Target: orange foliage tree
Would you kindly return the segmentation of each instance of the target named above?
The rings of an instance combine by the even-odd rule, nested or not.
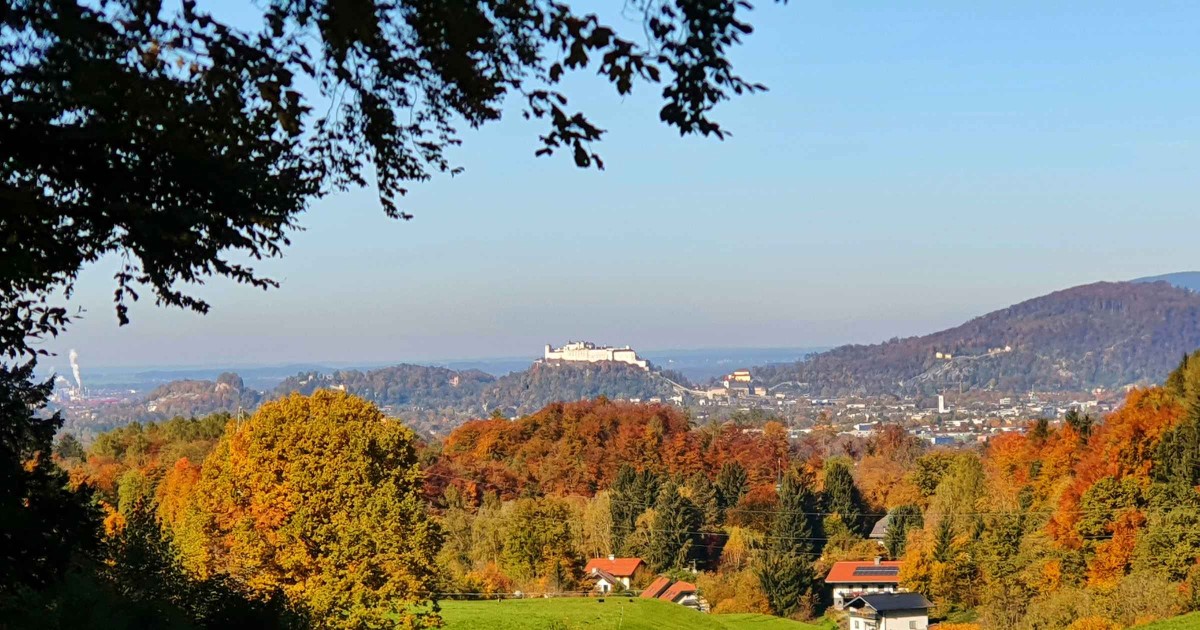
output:
[[[1081,517],[1081,501],[1084,495],[1095,483],[1104,478],[1119,480],[1130,478],[1144,489],[1149,483],[1154,451],[1164,432],[1175,425],[1183,418],[1184,410],[1174,395],[1160,387],[1131,390],[1122,407],[1108,417],[1103,425],[1086,441],[1086,449],[1075,468],[1073,479],[1060,498],[1058,508],[1048,526],[1048,532],[1060,544],[1069,548],[1079,548],[1083,542],[1077,527]],[[1115,522],[1119,514],[1113,513],[1108,516]]]

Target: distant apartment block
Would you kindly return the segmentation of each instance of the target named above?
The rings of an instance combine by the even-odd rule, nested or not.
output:
[[[638,357],[635,351],[628,346],[617,348],[606,346],[598,346],[594,343],[583,341],[572,341],[561,347],[555,348],[547,344],[544,351],[544,361],[581,362],[595,363],[600,362],[617,362],[632,365],[644,370],[649,370],[649,362]]]

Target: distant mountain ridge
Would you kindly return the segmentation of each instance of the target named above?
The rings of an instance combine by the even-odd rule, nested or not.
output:
[[[950,388],[983,389],[1015,392],[1032,390],[1051,391],[1088,390],[1097,387],[1113,388],[1136,383],[1161,381],[1185,353],[1200,347],[1200,294],[1162,282],[1102,282],[1061,290],[978,317],[954,328],[923,336],[898,339],[879,344],[842,346],[791,364],[757,367],[755,376],[772,385],[815,395],[933,394]]]
[[[1193,291],[1200,292],[1200,271],[1187,271],[1140,278],[1130,281],[1136,283],[1144,283],[1165,282],[1173,286]]]

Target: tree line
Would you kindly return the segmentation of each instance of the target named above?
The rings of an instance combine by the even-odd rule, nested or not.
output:
[[[468,422],[441,442],[424,441],[366,401],[343,392],[323,390],[273,401],[248,418],[219,415],[123,427],[102,435],[85,448],[70,434],[59,436],[48,473],[58,474],[91,503],[65,503],[97,512],[104,525],[85,564],[73,563],[58,595],[125,602],[114,609],[136,620],[149,609],[190,624],[211,625],[218,619],[270,619],[271,623],[344,627],[401,619],[416,626],[437,625],[437,598],[584,591],[592,584],[582,568],[590,557],[640,556],[649,568],[634,584],[635,590],[660,573],[694,580],[716,612],[763,612],[799,618],[819,616],[831,602],[822,579],[834,562],[884,557],[901,561],[901,583],[936,602],[935,617],[991,628],[1059,629],[1083,619],[1117,628],[1199,607],[1200,473],[1195,463],[1200,431],[1200,352],[1185,359],[1162,386],[1131,391],[1121,409],[1099,420],[1073,411],[1063,422],[1033,421],[1026,432],[1005,433],[976,448],[933,449],[894,425],[861,439],[817,432],[792,441],[779,423],[694,426],[677,407],[596,400],[555,404],[516,420],[488,419]],[[25,547],[47,567],[57,561],[50,540]],[[49,604],[26,590],[12,610],[44,610]],[[882,541],[867,536],[885,515],[888,525]]]

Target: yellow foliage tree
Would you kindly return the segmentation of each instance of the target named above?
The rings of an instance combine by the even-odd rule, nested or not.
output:
[[[202,574],[225,574],[264,598],[279,593],[308,611],[321,626],[334,628],[389,627],[421,628],[436,625],[439,617],[426,606],[437,579],[435,559],[442,536],[420,496],[422,480],[412,432],[362,399],[339,392],[319,391],[310,396],[295,395],[263,405],[253,417],[229,428],[205,463],[176,529],[176,540],[186,566]]]
[[[1079,619],[1071,623],[1066,630],[1120,630],[1121,626],[1108,619],[1100,616],[1087,616]]]

